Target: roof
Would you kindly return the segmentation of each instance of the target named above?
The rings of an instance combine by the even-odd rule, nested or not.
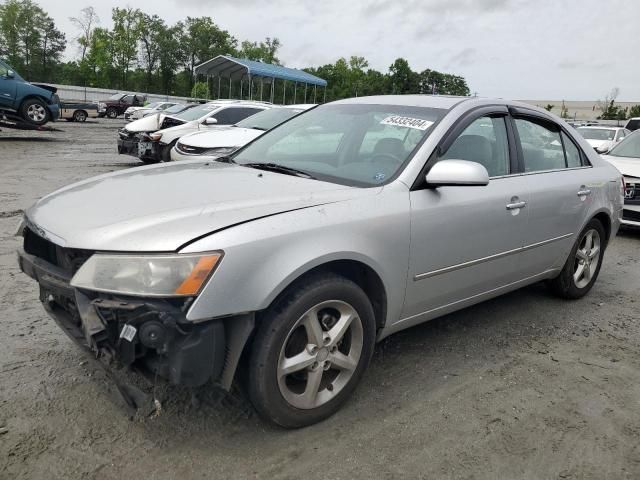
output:
[[[624,130],[625,128],[626,127],[617,126],[595,125],[584,125],[582,126],[578,126],[577,129],[604,130]]]
[[[368,96],[345,99],[331,102],[337,104],[368,104],[391,105],[396,105],[420,107],[447,109],[451,109],[456,105],[463,101],[468,101],[475,98],[475,97],[416,94],[410,94],[406,95],[388,95]]]
[[[195,73],[212,76],[218,76],[226,78],[240,79],[246,76],[280,79],[326,87],[327,83],[325,80],[304,71],[271,64],[245,59],[240,59],[226,55],[220,55],[195,66]]]

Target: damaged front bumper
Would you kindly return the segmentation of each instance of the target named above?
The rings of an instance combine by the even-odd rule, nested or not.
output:
[[[130,367],[153,378],[164,378],[172,384],[195,387],[220,378],[224,365],[226,345],[224,324],[219,320],[194,324],[187,321],[185,316],[190,300],[151,299],[124,297],[79,290],[69,285],[73,273],[64,268],[65,262],[61,261],[62,266],[53,264],[20,248],[18,252],[18,259],[21,270],[40,284],[40,299],[46,311],[72,340],[92,354],[114,382],[130,407],[141,408],[151,400],[144,393],[135,387],[116,378],[116,371]]]

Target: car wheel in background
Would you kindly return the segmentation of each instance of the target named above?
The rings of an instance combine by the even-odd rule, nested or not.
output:
[[[78,110],[74,112],[73,116],[73,120],[77,122],[85,122],[87,118],[87,113],[82,110]]]
[[[111,107],[107,109],[106,114],[109,118],[113,119],[117,118],[118,114],[118,112],[116,108]]]
[[[50,116],[45,104],[41,100],[32,98],[24,101],[20,109],[21,117],[28,122],[35,125],[45,125],[49,120]]]
[[[336,412],[352,393],[367,367],[373,353],[376,326],[374,312],[369,298],[357,284],[343,277],[333,274],[316,274],[294,284],[265,312],[252,345],[247,382],[250,399],[261,416],[270,421],[287,428],[298,428],[321,421]]]
[[[578,299],[587,294],[597,279],[601,266],[606,244],[606,234],[600,221],[593,219],[587,225],[580,234],[560,274],[548,282],[553,292],[561,297],[569,299]]]

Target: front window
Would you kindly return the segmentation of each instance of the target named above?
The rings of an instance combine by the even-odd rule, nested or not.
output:
[[[296,115],[304,111],[304,109],[284,108],[272,108],[253,115],[237,123],[236,126],[243,128],[255,129],[264,131],[269,130]]]
[[[121,99],[125,95],[121,94],[114,94],[107,99],[112,100],[116,100],[116,101]]]
[[[355,104],[330,104],[313,109],[287,122],[265,134],[234,156],[233,160],[240,164],[270,164],[300,171],[321,180],[354,186],[376,186],[386,182],[402,169],[420,142],[431,133],[433,124],[443,117],[447,110],[393,105]]]
[[[616,131],[613,129],[607,129],[585,128],[579,128],[578,131],[584,138],[589,140],[606,141],[611,141],[614,139]]]
[[[640,133],[635,133],[630,135],[618,144],[610,151],[609,150],[608,155],[612,156],[621,157],[628,157],[635,158],[640,160]]]
[[[210,114],[220,108],[219,105],[211,104],[202,104],[176,115],[176,118],[186,121],[192,121],[197,120]]]

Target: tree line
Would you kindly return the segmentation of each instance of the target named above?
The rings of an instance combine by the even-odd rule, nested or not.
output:
[[[195,75],[195,65],[221,54],[281,65],[278,55],[282,43],[278,39],[269,37],[259,42],[241,41],[215,23],[211,17],[189,17],[170,26],[161,18],[130,7],[112,9],[112,29],[102,27],[94,8],[89,6],[70,19],[77,31],[72,38],[57,28],[52,18],[34,0],[6,0],[0,7],[0,55],[27,80],[34,81],[183,96],[217,98],[218,84],[210,84]],[[303,69],[328,81],[325,100],[376,94],[432,93],[469,96],[469,88],[464,77],[428,69],[421,72],[414,72],[404,58],[397,58],[385,73],[370,68],[365,57],[339,58],[335,63]],[[219,96],[238,98],[240,88],[222,81]],[[290,84],[284,92],[285,85],[276,85],[275,99],[281,99],[283,95],[292,102],[294,86]],[[65,61],[64,54],[68,44],[76,47],[76,58]]]

